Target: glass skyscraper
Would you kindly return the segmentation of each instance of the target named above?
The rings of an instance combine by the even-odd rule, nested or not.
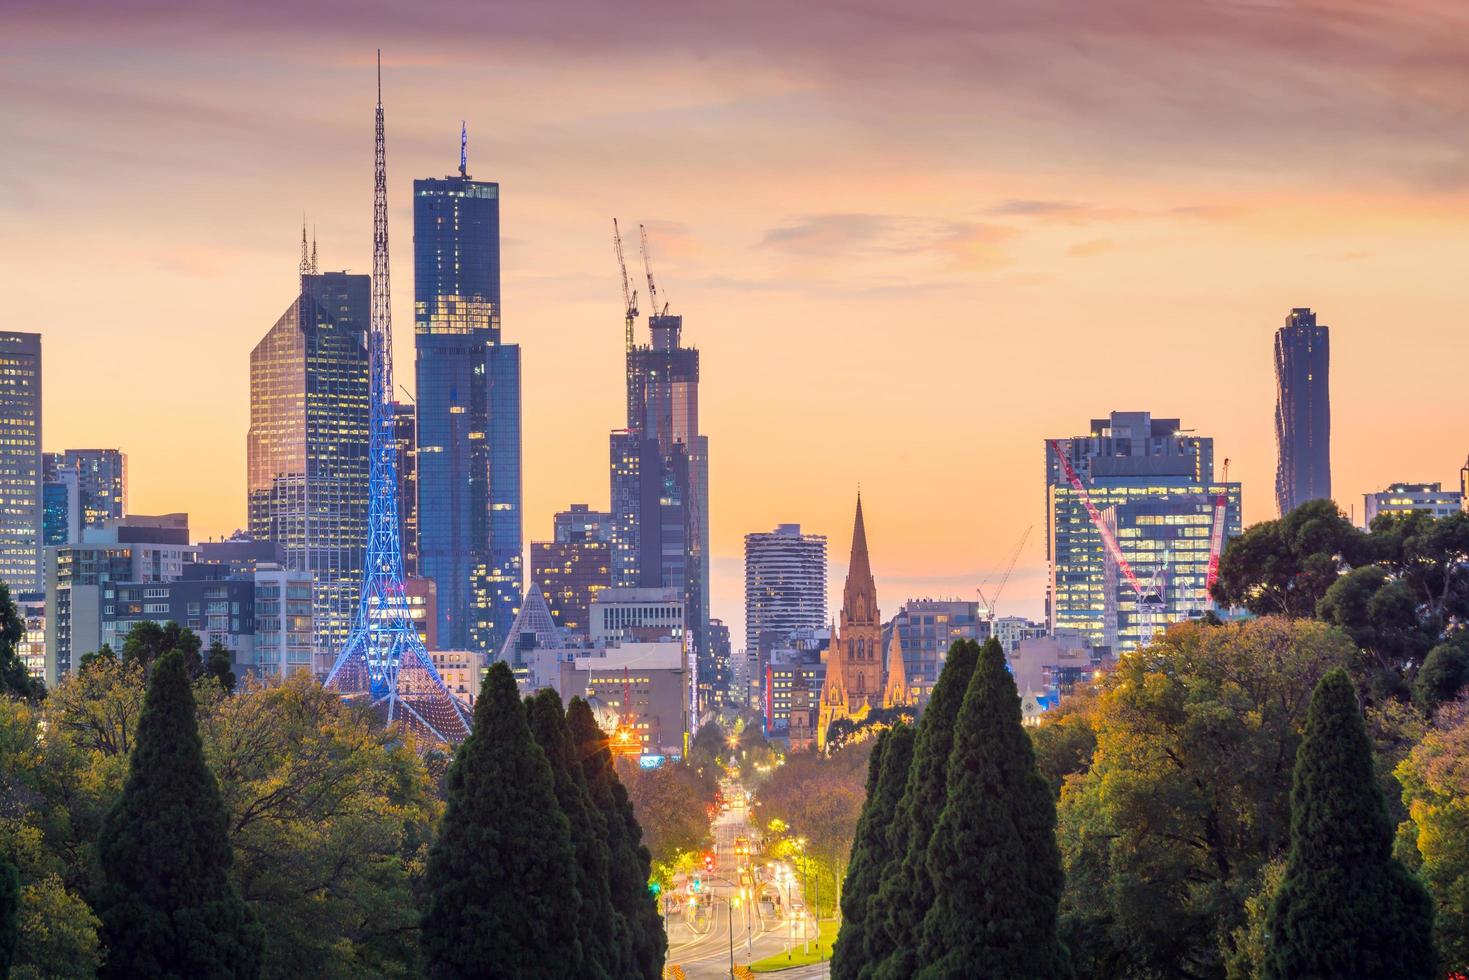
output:
[[[1278,453],[1276,488],[1278,510],[1281,515],[1310,500],[1331,497],[1330,455],[1329,350],[1329,327],[1317,324],[1316,314],[1308,308],[1294,308],[1275,336],[1274,351],[1277,385],[1277,402],[1275,418]]]
[[[369,359],[367,339],[371,313],[370,276],[341,273],[303,274],[300,294],[251,353],[251,420],[247,440],[248,530],[256,540],[276,542],[282,549],[287,567],[312,574],[317,668],[326,670],[347,638],[361,588],[369,493]]]
[[[438,643],[444,649],[497,650],[519,604],[523,577],[519,347],[501,344],[499,184],[472,180],[462,168],[460,175],[414,182],[414,250],[419,574],[435,580]]]
[[[0,332],[0,579],[14,594],[39,592],[43,587],[42,545],[43,541],[42,386],[41,337],[38,333]]]

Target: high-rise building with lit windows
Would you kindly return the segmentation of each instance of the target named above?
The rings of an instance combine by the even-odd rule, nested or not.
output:
[[[78,517],[82,527],[100,527],[104,522],[125,516],[127,508],[127,456],[118,449],[71,449],[56,453],[46,453],[43,465],[47,481],[59,481],[74,473],[76,477],[80,511]]]
[[[1048,559],[1047,624],[1051,632],[1081,633],[1095,646],[1111,646],[1115,654],[1139,645],[1170,622],[1201,615],[1214,607],[1205,587],[1217,513],[1223,505],[1220,545],[1240,532],[1240,484],[1215,481],[1213,440],[1183,428],[1178,418],[1156,418],[1145,412],[1114,412],[1108,418],[1092,419],[1089,434],[1045,442]],[[1115,542],[1123,563],[1117,562],[1098,523]],[[1087,503],[1098,513],[1094,521]]]
[[[393,422],[393,440],[397,458],[397,468],[400,533],[400,543],[405,575],[416,576],[418,554],[416,409],[412,403],[394,402],[392,406]]]
[[[251,416],[247,438],[248,528],[254,540],[278,543],[287,569],[309,573],[312,578],[317,669],[325,672],[347,637],[361,589],[369,494],[369,355],[367,340],[371,310],[369,276],[332,272],[302,274],[300,293],[250,354]]]
[[[589,630],[589,609],[598,594],[612,585],[611,548],[611,513],[592,511],[586,504],[572,504],[570,510],[555,514],[553,541],[531,542],[531,580],[541,588],[555,624],[585,636]]]
[[[458,176],[414,181],[414,303],[415,319],[418,510],[418,573],[435,581],[438,641],[444,649],[498,650],[520,601],[523,578],[519,346],[501,344],[500,241],[499,184],[471,179],[463,159]]]
[[[1316,315],[1310,308],[1294,308],[1275,336],[1274,353],[1277,387],[1275,422],[1278,452],[1276,490],[1278,511],[1282,515],[1310,500],[1332,497],[1330,468],[1329,327],[1318,324]]]
[[[40,333],[0,332],[0,580],[14,593],[37,593],[43,588],[43,523],[44,519],[42,438],[42,365]]]
[[[819,629],[827,624],[827,538],[818,534],[803,534],[799,524],[780,524],[774,531],[748,533],[745,537],[745,650],[759,650],[762,632],[775,632],[781,641],[794,630],[804,628]]]

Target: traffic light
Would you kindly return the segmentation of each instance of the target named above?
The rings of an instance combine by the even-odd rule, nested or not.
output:
[[[654,881],[649,881],[649,892],[656,897],[661,894],[662,886],[660,882]]]
[[[696,875],[692,880],[689,887],[691,892],[697,893],[702,891],[702,879]]]
[[[704,856],[704,867],[706,871],[712,872],[714,865],[714,856],[710,853],[706,853]]]

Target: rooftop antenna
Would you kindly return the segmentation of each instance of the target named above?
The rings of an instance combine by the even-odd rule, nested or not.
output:
[[[303,277],[309,274],[312,270],[308,249],[306,219],[303,213],[303,220],[301,238],[301,252],[298,273]]]
[[[467,178],[467,126],[464,120],[461,120],[461,139],[459,171],[461,178]]]
[[[310,260],[310,270],[311,274],[315,275],[319,273],[315,227],[313,224],[312,228]]]

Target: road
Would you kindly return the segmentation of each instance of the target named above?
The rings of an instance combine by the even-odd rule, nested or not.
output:
[[[773,882],[766,867],[758,869],[761,879],[755,887],[762,897],[780,900],[762,903],[743,900],[733,908],[734,918],[731,924],[731,899],[738,891],[739,866],[749,860],[736,855],[736,838],[748,838],[758,855],[759,836],[744,801],[743,789],[731,781],[723,787],[730,808],[717,816],[712,825],[715,861],[713,875],[703,875],[698,907],[689,910],[686,888],[674,889],[680,905],[665,918],[669,941],[667,964],[681,966],[689,979],[730,977],[731,948],[735,964],[746,964],[786,950],[788,946],[816,936],[816,928],[807,915],[793,919],[785,913],[795,904],[798,908],[804,905],[800,882],[792,875]],[[803,980],[830,975],[825,964],[776,974],[788,980]],[[747,876],[744,885],[748,893],[751,886]]]

